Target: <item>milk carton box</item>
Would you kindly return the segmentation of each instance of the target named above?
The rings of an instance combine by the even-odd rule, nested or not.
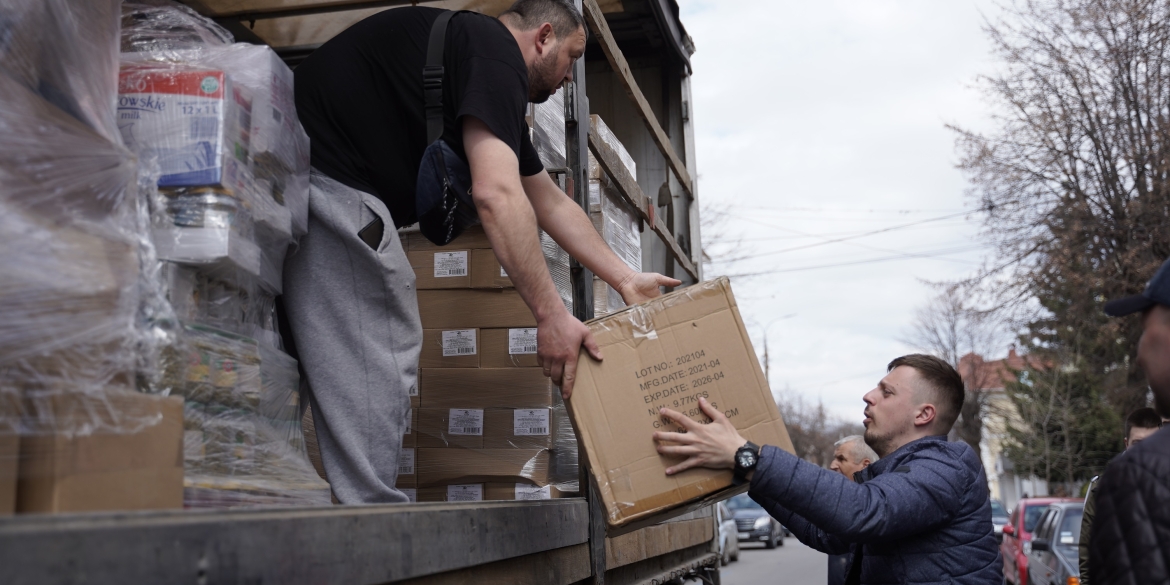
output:
[[[159,187],[171,188],[195,186],[212,186],[240,196],[251,182],[249,158],[251,119],[251,97],[244,88],[233,85],[223,70],[191,68],[128,66],[122,69],[119,82],[118,127],[127,146],[144,158],[156,158],[160,169]]]

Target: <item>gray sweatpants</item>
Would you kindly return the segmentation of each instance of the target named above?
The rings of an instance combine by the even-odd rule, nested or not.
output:
[[[298,249],[287,258],[284,269],[284,302],[287,318],[303,368],[323,464],[334,494],[342,504],[403,502],[408,498],[395,488],[399,454],[410,408],[409,397],[417,382],[417,365],[423,337],[415,290],[415,278],[386,206],[373,195],[352,189],[314,170],[311,175],[308,233],[302,237]],[[358,232],[377,217],[386,225],[377,251],[358,238]]]

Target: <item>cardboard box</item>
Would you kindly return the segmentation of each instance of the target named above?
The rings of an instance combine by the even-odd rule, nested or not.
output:
[[[531,482],[537,485],[548,485],[550,453],[547,449],[433,449],[419,448],[418,453],[418,484],[420,488],[454,484],[465,484],[489,481],[498,482]]]
[[[469,484],[454,484],[424,487],[417,490],[419,502],[473,502],[486,500],[485,483],[471,483]]]
[[[20,437],[12,431],[0,431],[0,517],[13,514],[16,508],[17,480]]]
[[[478,329],[425,329],[423,333],[423,344],[419,364],[419,368],[476,368],[481,366],[480,347],[480,334]]]
[[[536,320],[531,311],[514,289],[468,289],[464,290],[421,290],[417,293],[422,326],[428,329],[536,327]]]
[[[565,492],[561,492],[558,488],[552,485],[538,486],[526,482],[502,483],[489,482],[484,484],[485,488],[485,500],[545,500],[565,497]]]
[[[68,512],[181,508],[183,504],[183,400],[178,397],[163,397],[132,393],[110,393],[104,396],[111,407],[133,413],[126,420],[147,420],[156,416],[157,422],[135,432],[82,435],[55,434],[21,437],[17,495],[17,511],[22,512]],[[78,402],[94,398],[75,397]]]
[[[668,478],[664,470],[681,459],[658,455],[651,433],[658,430],[679,430],[657,413],[660,407],[669,407],[701,421],[706,420],[696,401],[702,396],[728,416],[743,437],[759,445],[773,445],[792,452],[793,447],[741,319],[727,278],[719,278],[668,294],[588,323],[606,359],[599,363],[583,352],[578,363],[578,379],[568,407],[586,458],[597,479],[611,535],[647,525],[746,490],[748,485],[733,487],[731,470],[692,469]]]
[[[528,328],[485,329],[479,331],[479,366],[486,368],[525,367],[540,367],[537,352],[537,332],[536,327]]]
[[[459,408],[439,409],[423,408],[418,410],[419,425],[416,442],[420,448],[516,449],[547,449],[553,446],[555,418],[549,408],[520,409],[504,408],[470,409]]]
[[[419,382],[422,398],[421,403],[424,408],[491,408],[495,407],[528,408],[552,407],[552,394],[558,391],[549,378],[545,377],[541,368],[450,368],[422,368],[419,375]]]
[[[439,246],[426,239],[421,232],[413,231],[403,233],[402,240],[406,250],[410,252],[431,251],[438,251],[452,249],[492,249],[491,245],[482,226],[478,225],[468,228],[457,238],[445,246]]]
[[[511,288],[513,284],[491,249],[472,249],[471,288]]]
[[[430,251],[407,252],[407,256],[416,276],[416,288],[420,290],[469,288],[471,284],[471,251],[466,249],[445,249]]]

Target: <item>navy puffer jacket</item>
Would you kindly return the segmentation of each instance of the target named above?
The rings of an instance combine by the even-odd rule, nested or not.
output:
[[[985,475],[976,452],[963,442],[949,442],[942,436],[922,438],[907,444],[857,474],[861,483],[850,481],[840,474],[815,466],[777,448],[765,445],[751,484],[750,495],[806,545],[829,554],[862,552],[860,582],[864,585],[913,584],[999,585],[1003,582],[1002,565],[992,527],[990,501]]]

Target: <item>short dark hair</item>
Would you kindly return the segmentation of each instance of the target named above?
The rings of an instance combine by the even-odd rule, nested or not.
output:
[[[530,30],[538,27],[547,22],[551,24],[557,39],[562,40],[566,38],[577,30],[586,28],[586,23],[582,14],[570,0],[517,0],[512,6],[500,14],[501,19],[505,17],[513,18],[523,30]]]
[[[1131,412],[1126,418],[1125,425],[1125,440],[1129,439],[1131,430],[1135,427],[1147,429],[1156,429],[1161,428],[1163,421],[1154,408],[1144,407]]]
[[[909,354],[895,359],[888,364],[887,373],[900,366],[907,366],[915,369],[935,392],[936,396],[937,419],[944,428],[948,433],[959,417],[965,398],[965,389],[961,376],[953,366],[938,357],[922,354]]]

